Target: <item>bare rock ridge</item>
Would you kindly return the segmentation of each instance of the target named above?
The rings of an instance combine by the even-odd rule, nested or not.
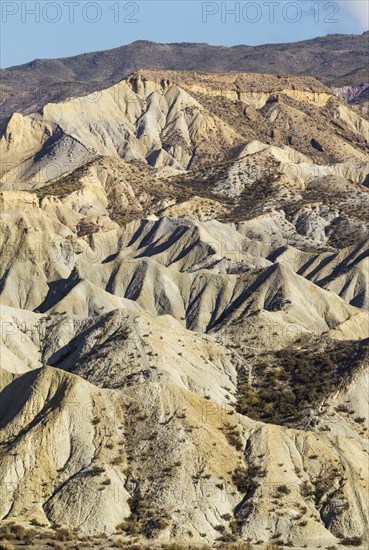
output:
[[[1,344],[0,409],[0,515],[3,540],[22,541],[31,549],[46,549],[61,540],[63,547],[203,548],[352,547],[366,548],[369,541],[369,395],[369,121],[314,78],[265,74],[191,72],[141,69],[96,93],[46,103],[29,114],[14,112],[1,130],[0,251]],[[338,45],[347,38],[335,37]]]

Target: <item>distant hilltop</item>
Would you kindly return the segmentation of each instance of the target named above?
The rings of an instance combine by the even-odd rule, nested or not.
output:
[[[73,95],[84,95],[110,86],[118,82],[134,71],[149,67],[162,70],[228,72],[233,71],[315,77],[325,85],[336,88],[358,86],[368,82],[367,59],[369,32],[359,35],[329,35],[295,43],[271,44],[256,46],[241,45],[232,47],[214,46],[202,43],[187,43],[162,44],[141,40],[110,50],[87,53],[63,59],[39,59],[26,64],[1,70],[2,94],[3,98],[1,118],[5,118],[16,111],[27,113],[33,112],[49,102],[59,101]]]

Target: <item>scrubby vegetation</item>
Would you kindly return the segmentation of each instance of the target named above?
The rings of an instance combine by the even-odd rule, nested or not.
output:
[[[78,180],[78,176],[74,173],[68,177],[52,183],[48,184],[41,188],[36,190],[35,193],[39,199],[41,199],[49,195],[55,196],[59,198],[63,198],[80,189],[81,189],[81,185]]]
[[[368,344],[364,342],[327,342],[327,346],[322,348],[311,342],[308,348],[298,349],[292,347],[256,358],[253,366],[254,382],[252,386],[247,383],[247,373],[240,376],[239,385],[238,403],[237,407],[239,412],[250,417],[270,423],[294,426],[300,423],[305,418],[307,410],[318,406],[331,392],[336,390],[342,380],[353,372],[360,363],[362,358],[368,351]]]
[[[232,480],[236,486],[240,493],[250,494],[254,492],[260,484],[260,479],[264,477],[265,473],[260,466],[248,465],[247,467],[243,466],[238,466],[232,475]]]
[[[129,535],[143,535],[149,539],[156,537],[158,533],[167,527],[169,523],[169,518],[164,512],[161,516],[157,512],[145,499],[138,490],[128,502],[131,510],[131,515],[123,522],[117,526],[117,532],[122,531]]]
[[[363,543],[363,539],[360,537],[346,537],[348,538],[343,538],[340,542],[340,544],[348,546],[361,546]]]
[[[21,541],[29,545],[34,541],[35,535],[35,531],[32,529],[28,529],[11,521],[10,523],[1,526],[0,533],[0,539],[3,545],[10,544],[6,541]]]
[[[242,450],[243,446],[242,439],[238,428],[236,425],[232,425],[228,423],[226,423],[223,428],[223,430],[228,441],[231,445],[235,447],[238,451]]]

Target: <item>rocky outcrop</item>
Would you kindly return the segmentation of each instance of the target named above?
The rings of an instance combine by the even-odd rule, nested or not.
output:
[[[369,87],[368,83],[364,84],[357,86],[345,86],[338,88],[333,88],[333,92],[338,98],[343,100],[348,103],[352,103],[355,101],[360,100],[360,96],[368,91]]]

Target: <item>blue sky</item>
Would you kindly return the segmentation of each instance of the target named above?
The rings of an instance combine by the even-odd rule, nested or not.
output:
[[[1,0],[1,46],[0,55],[2,67],[20,64],[38,58],[53,58],[70,56],[85,52],[112,48],[141,39],[163,42],[205,42],[216,45],[256,44],[295,41],[333,33],[361,33],[368,28],[368,0],[247,0],[243,1],[161,0],[132,1],[128,0],[47,0],[41,1]]]

